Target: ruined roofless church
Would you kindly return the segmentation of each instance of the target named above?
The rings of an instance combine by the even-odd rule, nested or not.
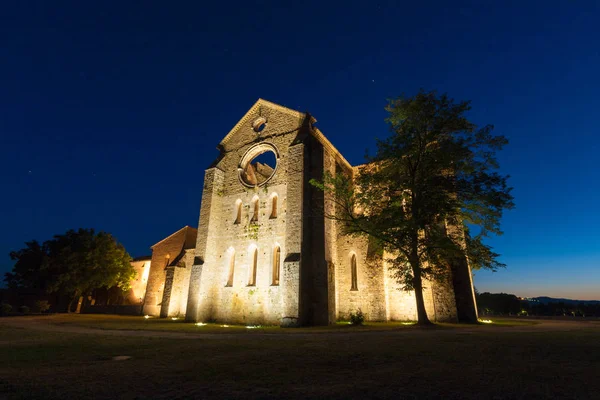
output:
[[[301,325],[326,325],[347,317],[360,308],[368,321],[416,320],[415,293],[402,290],[383,261],[370,255],[368,238],[342,236],[337,222],[326,218],[314,210],[325,204],[324,194],[308,183],[311,178],[321,179],[324,172],[353,174],[357,172],[314,125],[316,121],[310,114],[296,111],[259,99],[218,145],[219,156],[205,172],[198,229],[185,227],[153,246],[143,306],[143,313],[165,317],[185,315],[186,320],[244,324]],[[477,317],[471,272],[465,261],[453,264],[447,282],[424,282],[424,297],[429,318],[436,321],[474,321]]]

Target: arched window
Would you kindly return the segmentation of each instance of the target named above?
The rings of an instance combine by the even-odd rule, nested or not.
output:
[[[239,224],[241,223],[242,213],[242,202],[239,198],[236,202],[235,209],[236,207],[236,217],[234,223],[235,224]]]
[[[272,219],[277,218],[277,212],[278,212],[277,208],[278,204],[277,205],[278,199],[278,198],[277,194],[273,194],[272,197],[271,202],[272,204],[271,209],[271,213],[270,218]]]
[[[258,256],[258,252],[257,248],[254,248],[252,252],[252,256],[251,265],[249,273],[248,286],[254,286],[256,285],[257,263]]]
[[[229,254],[229,265],[228,278],[226,283],[226,287],[232,287],[233,285],[234,274],[235,264],[235,251],[232,249],[230,249]]]
[[[253,211],[254,209],[253,215],[251,220],[252,222],[256,222],[258,221],[259,211],[259,200],[258,196],[255,196],[252,201]]]
[[[276,246],[273,253],[272,277],[272,285],[279,285],[280,279],[280,274],[281,254],[280,247]]]
[[[352,291],[356,291],[358,290],[357,279],[357,268],[356,255],[352,253],[350,262],[351,264],[351,289]]]

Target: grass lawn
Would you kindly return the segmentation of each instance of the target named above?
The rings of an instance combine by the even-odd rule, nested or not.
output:
[[[265,334],[326,333],[334,331],[378,330],[391,330],[404,328],[413,324],[400,322],[384,323],[372,322],[359,327],[350,326],[348,322],[341,322],[335,325],[320,327],[285,329],[278,326],[253,326],[249,327],[242,325],[225,325],[218,323],[210,323],[200,326],[193,323],[186,322],[182,319],[160,318],[152,318],[146,319],[142,317],[133,316],[99,315],[70,315],[65,314],[52,317],[52,323],[55,324],[109,330],[128,330],[161,331],[199,333],[254,334],[258,333]]]
[[[598,357],[600,353],[600,324],[590,324],[560,331],[522,325],[530,321],[504,321],[504,325],[470,327],[447,325],[425,330],[399,324],[377,324],[358,329],[342,325],[329,328],[294,330],[265,327],[261,336],[254,333],[260,329],[203,327],[167,320],[143,320],[135,317],[63,316],[51,322],[59,326],[100,327],[107,331],[113,329],[196,331],[207,328],[207,332],[239,332],[236,336],[174,338],[141,336],[134,332],[121,336],[107,335],[102,332],[83,334],[21,328],[0,322],[0,398],[78,399],[87,398],[371,398],[517,399],[548,398],[594,399],[600,396]],[[120,355],[132,356],[128,361],[113,361],[112,357]],[[323,333],[312,336],[306,332]]]
[[[52,324],[84,327],[89,328],[109,330],[132,330],[201,333],[254,334],[258,333],[267,334],[326,333],[336,332],[385,331],[412,328],[413,322],[367,322],[362,326],[352,326],[347,322],[340,322],[335,325],[320,327],[285,329],[278,326],[255,326],[249,327],[241,325],[225,325],[217,323],[210,323],[199,326],[193,323],[186,322],[182,319],[160,318],[146,318],[134,316],[98,315],[87,314],[77,315],[61,314],[52,317]],[[501,326],[509,327],[534,325],[539,322],[528,320],[494,319],[493,324],[482,324],[482,327]],[[437,328],[452,327],[463,327],[465,325],[442,323]]]

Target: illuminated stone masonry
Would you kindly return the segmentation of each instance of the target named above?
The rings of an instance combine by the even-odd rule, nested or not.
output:
[[[153,246],[153,251],[143,309],[144,313],[164,317],[185,316],[186,320],[249,324],[326,325],[345,318],[360,308],[368,320],[416,320],[414,293],[402,291],[391,275],[381,257],[369,256],[369,240],[339,236],[337,223],[322,216],[316,210],[325,205],[332,207],[323,193],[309,185],[310,178],[321,179],[325,171],[353,174],[357,172],[314,125],[317,121],[309,114],[299,112],[259,99],[218,145],[219,156],[205,172],[198,229],[185,227]],[[447,283],[426,282],[424,293],[429,318],[438,321],[472,320],[476,315],[470,268],[465,260],[452,267],[451,279]]]

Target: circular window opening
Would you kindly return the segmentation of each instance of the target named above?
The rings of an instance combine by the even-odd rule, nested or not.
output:
[[[274,175],[277,165],[277,157],[274,149],[269,145],[262,144],[251,149],[244,157],[240,166],[240,177],[243,183],[249,186],[259,186],[265,183]]]
[[[266,120],[264,117],[260,117],[254,121],[253,124],[253,128],[255,132],[259,133],[263,131],[266,126]]]

